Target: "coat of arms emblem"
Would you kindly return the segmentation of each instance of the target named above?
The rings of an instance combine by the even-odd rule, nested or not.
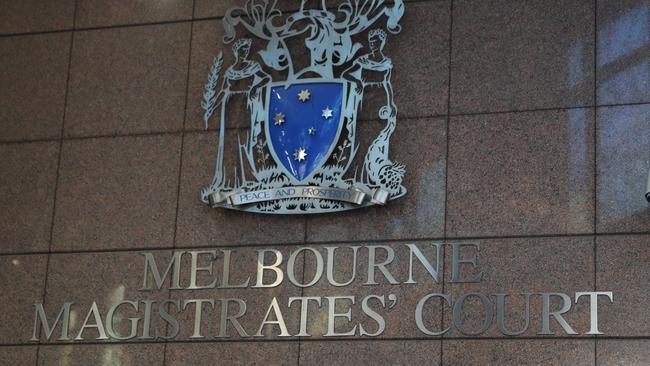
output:
[[[303,0],[299,11],[285,17],[277,8],[276,0],[249,0],[243,8],[231,8],[222,19],[225,32],[224,43],[233,45],[234,63],[223,70],[223,56],[221,52],[214,58],[203,96],[204,120],[206,128],[213,117],[219,121],[216,161],[214,179],[201,191],[201,199],[211,206],[263,213],[290,214],[334,212],[380,204],[401,197],[407,192],[403,184],[405,166],[389,158],[389,143],[398,121],[391,82],[392,62],[383,52],[389,34],[399,34],[404,7],[402,0],[387,4],[382,0],[345,0],[334,10],[328,9],[324,0],[319,8],[306,10]],[[361,148],[357,126],[357,115],[363,106],[363,93],[372,88],[385,95],[385,104],[375,112],[382,126],[381,131]],[[229,115],[250,114],[250,127],[239,134],[236,141],[226,141]],[[247,111],[232,111],[227,108],[231,98],[246,98]],[[309,56],[309,64],[299,69],[290,51],[299,56]],[[301,50],[288,46],[294,39],[305,39]],[[263,48],[253,56],[251,49],[254,42]]]

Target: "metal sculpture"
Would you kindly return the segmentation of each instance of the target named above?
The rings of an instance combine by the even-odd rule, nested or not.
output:
[[[383,0],[346,0],[334,10],[328,10],[324,0],[318,9],[305,9],[306,0],[302,1],[299,11],[285,18],[272,0],[249,0],[243,8],[236,7],[229,10],[223,19],[225,32],[224,43],[232,45],[235,62],[227,68],[219,82],[224,56],[220,52],[213,61],[203,96],[204,121],[206,129],[215,111],[219,111],[219,134],[214,179],[201,193],[201,200],[211,206],[263,213],[291,214],[333,212],[386,203],[407,193],[403,183],[405,166],[389,158],[390,139],[396,127],[397,115],[391,82],[393,63],[383,52],[388,36],[382,28],[369,29],[382,19],[389,33],[396,34],[401,30],[399,23],[404,11],[403,0],[394,1],[389,7]],[[378,110],[378,117],[385,125],[367,149],[360,164],[356,158],[361,146],[357,134],[357,115],[362,106],[364,93],[369,87],[384,90],[386,103]],[[226,146],[233,147],[225,139],[229,117],[228,101],[234,97],[245,97],[250,118],[250,127],[244,136],[239,136],[230,154],[226,154]],[[287,42],[303,38],[309,58],[309,66],[297,70]],[[258,52],[260,63],[251,57],[252,37],[265,48]],[[368,53],[359,55],[363,46],[352,40],[361,36],[366,31]],[[233,166],[225,166],[228,156],[235,162]],[[237,39],[238,31],[249,35]]]

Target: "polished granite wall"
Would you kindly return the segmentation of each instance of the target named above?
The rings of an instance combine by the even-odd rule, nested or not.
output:
[[[650,365],[650,207],[643,197],[650,160],[650,0],[437,0],[408,2],[400,37],[389,37],[386,52],[395,64],[393,80],[400,119],[390,154],[407,165],[407,196],[384,207],[311,217],[272,217],[209,209],[198,201],[198,192],[211,178],[216,130],[202,131],[201,92],[221,35],[220,18],[228,8],[243,1],[193,0],[140,1],[116,0],[6,0],[0,12],[0,264],[0,364],[14,365],[401,364],[461,365]],[[377,243],[388,245],[458,239],[481,241],[480,263],[487,276],[482,284],[451,284],[447,267],[443,283],[420,291],[457,294],[470,290],[495,292],[613,290],[614,304],[600,303],[600,327],[605,336],[541,337],[533,330],[516,339],[500,336],[494,328],[474,339],[452,331],[444,337],[426,337],[401,319],[411,314],[390,313],[391,325],[379,339],[294,339],[174,341],[67,344],[29,341],[34,319],[32,304],[43,302],[50,313],[66,300],[87,306],[96,299],[103,308],[122,298],[138,299],[142,265],[138,252],[149,250],[166,259],[174,248],[241,246],[244,252],[271,245],[289,251],[303,245]],[[265,297],[333,293],[332,288],[302,290],[286,285],[263,293]],[[370,137],[380,125],[365,107],[360,132]],[[199,295],[165,290],[146,294],[150,300]],[[450,325],[449,312],[441,311],[428,324]],[[247,123],[244,116],[227,133],[233,135]],[[575,326],[583,332],[589,325],[583,317]],[[214,290],[200,294],[211,298],[222,295]],[[255,314],[265,307],[252,299]],[[283,3],[283,9],[296,9],[296,3]],[[348,292],[366,293],[354,284]],[[370,94],[367,105],[380,102]]]

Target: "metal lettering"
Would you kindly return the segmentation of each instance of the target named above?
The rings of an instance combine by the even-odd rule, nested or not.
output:
[[[444,334],[450,330],[450,326],[439,332],[432,331],[426,328],[424,324],[423,317],[423,309],[425,304],[428,300],[432,298],[437,297],[444,299],[450,307],[452,306],[451,299],[450,295],[437,293],[432,293],[421,298],[416,307],[415,317],[417,326],[420,331],[427,335],[434,336],[440,336]]]
[[[137,328],[140,318],[127,318],[131,323],[131,332],[126,336],[121,336],[115,331],[113,323],[114,318],[114,314],[120,306],[125,305],[131,305],[137,313],[139,304],[135,301],[130,301],[124,300],[112,306],[109,310],[106,317],[106,331],[109,337],[113,339],[120,340],[128,340],[137,337]]]
[[[216,338],[228,338],[227,333],[227,324],[229,320],[237,331],[240,337],[249,337],[237,319],[238,319],[245,315],[247,308],[246,304],[243,300],[239,299],[231,298],[221,299],[221,310],[220,327],[219,334]],[[228,315],[229,304],[230,302],[238,304],[240,310],[234,315]]]
[[[201,324],[203,305],[206,303],[210,305],[213,309],[215,304],[214,300],[210,299],[194,299],[190,300],[183,300],[182,310],[184,311],[189,304],[194,304],[195,308],[194,317],[194,322],[193,333],[190,338],[205,338],[201,334]]]
[[[357,326],[355,325],[350,331],[342,333],[335,332],[335,324],[336,318],[344,318],[351,322],[351,309],[349,306],[346,312],[342,313],[336,313],[336,300],[350,300],[352,305],[355,304],[355,296],[333,296],[331,297],[325,297],[328,301],[328,322],[327,333],[323,336],[327,337],[344,336],[350,336],[355,334]]]
[[[351,246],[352,252],[352,274],[350,280],[344,283],[337,282],[334,278],[334,261],[335,251],[339,247],[325,247],[327,254],[327,266],[326,273],[327,279],[330,285],[337,287],[343,287],[348,285],[352,283],[356,277],[357,259],[358,250],[361,246]]]
[[[478,292],[474,293],[465,293],[454,303],[452,316],[454,325],[463,335],[474,336],[482,334],[489,328],[492,323],[493,315],[493,307],[489,298],[482,293]],[[477,297],[481,300],[485,314],[485,319],[481,327],[478,331],[474,332],[467,331],[464,326],[461,315],[464,303],[467,298],[473,296]]]
[[[542,332],[537,333],[541,335],[555,335],[550,329],[550,317],[553,316],[561,326],[567,334],[573,335],[577,334],[569,325],[561,315],[571,310],[572,302],[569,296],[563,293],[542,293],[543,304],[542,323]],[[559,297],[563,300],[563,304],[560,310],[552,312],[550,310],[550,300],[551,296],[555,296]]]
[[[318,282],[322,276],[324,267],[323,258],[320,252],[313,248],[305,247],[298,249],[291,254],[288,260],[287,267],[287,274],[289,279],[291,283],[298,287],[308,287],[312,286]],[[299,283],[295,276],[295,261],[298,254],[303,251],[310,251],[314,254],[316,262],[316,272],[313,279],[309,282],[305,284]],[[304,260],[307,260],[305,254]]]
[[[526,293],[522,294],[525,298],[525,312],[524,319],[525,323],[522,329],[518,331],[511,331],[506,328],[505,321],[505,304],[506,298],[510,295],[502,293],[497,293],[499,294],[495,294],[497,302],[497,324],[499,329],[502,334],[510,336],[517,336],[525,333],[529,326],[530,316],[530,298],[531,294]]]
[[[290,297],[288,303],[289,308],[294,301],[299,301],[301,305],[300,326],[299,333],[295,336],[304,337],[308,337],[312,336],[307,333],[307,325],[308,309],[309,301],[315,301],[320,309],[321,303],[321,297]]]
[[[613,302],[613,292],[576,292],[575,299],[576,304],[581,296],[589,296],[590,304],[590,331],[585,334],[594,335],[596,334],[601,335],[604,334],[598,330],[598,296],[605,296],[609,298],[610,302]]]
[[[378,246],[368,246],[369,253],[368,266],[368,277],[367,281],[364,285],[374,285],[378,283],[375,280],[375,268],[379,269],[391,285],[392,284],[399,284],[385,266],[391,263],[394,259],[395,256],[394,251],[391,247],[382,245]],[[387,253],[387,258],[384,262],[380,263],[376,263],[376,249],[384,249]]]
[[[74,340],[83,340],[83,333],[86,328],[96,328],[99,334],[99,336],[95,339],[100,340],[104,340],[109,339],[106,334],[100,314],[96,302],[93,302],[89,311],[77,336]],[[88,320],[90,319],[91,315],[93,316],[95,323],[93,324],[88,324]]]
[[[471,247],[475,247],[477,252],[480,251],[480,243],[451,243],[452,251],[452,277],[450,282],[455,283],[474,283],[481,282],[484,276],[484,272],[481,272],[476,276],[471,279],[466,280],[460,279],[460,268],[462,264],[471,264],[474,268],[477,266],[476,261],[476,254],[469,259],[460,259],[460,251],[463,246]]]
[[[190,285],[187,289],[193,290],[194,289],[216,288],[217,279],[215,278],[213,282],[208,285],[203,286],[197,285],[197,274],[202,271],[207,272],[211,275],[213,271],[213,262],[217,259],[217,255],[216,250],[206,250],[202,251],[189,251],[191,258]],[[205,267],[198,267],[198,260],[200,255],[209,255],[210,257],[209,262],[211,263]]]
[[[283,280],[284,276],[283,272],[277,267],[282,263],[283,257],[282,253],[280,251],[273,249],[264,249],[258,250],[257,275],[257,280],[256,285],[252,286],[255,288],[264,288],[275,287],[281,284]],[[273,270],[276,274],[276,278],[274,282],[270,284],[264,284],[264,272],[267,270]],[[266,252],[275,254],[276,260],[273,264],[268,266],[264,264],[265,260],[265,256]]]
[[[62,318],[62,328],[59,340],[70,340],[68,335],[69,327],[69,320],[70,308],[73,303],[71,302],[64,303],[51,326],[49,324],[42,304],[34,304],[35,312],[35,318],[33,330],[33,335],[30,341],[37,341],[39,340],[37,336],[38,322],[40,319],[41,327],[45,333],[45,339],[49,340],[53,333],[60,319]]]
[[[413,284],[417,283],[413,278],[413,261],[414,255],[424,267],[431,276],[436,283],[440,282],[439,281],[439,274],[442,269],[443,265],[443,261],[441,259],[441,253],[442,243],[432,243],[436,250],[436,268],[434,269],[432,265],[420,250],[415,244],[406,244],[410,251],[409,260],[409,279],[404,283],[409,284]]]
[[[288,332],[284,319],[281,312],[276,298],[274,297],[257,332],[255,336],[262,337],[262,331],[265,325],[276,325],[280,328],[280,332],[279,337],[287,337],[291,336]],[[273,309],[276,321],[268,320],[270,314]]]
[[[139,291],[152,290],[148,285],[148,269],[150,268],[155,281],[156,289],[162,289],[164,279],[169,275],[170,271],[172,272],[172,285],[170,289],[180,289],[180,272],[181,256],[186,252],[182,251],[175,251],[173,254],[172,259],[163,275],[161,276],[156,263],[154,255],[150,252],[144,253],[139,253],[145,257],[145,262],[143,284]]]

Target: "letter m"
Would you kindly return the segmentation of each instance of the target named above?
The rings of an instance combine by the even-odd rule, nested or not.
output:
[[[180,289],[180,270],[181,258],[185,251],[175,251],[162,277],[155,260],[153,253],[149,252],[145,253],[141,253],[145,258],[143,285],[139,290],[141,291],[146,290],[153,290],[148,286],[149,272],[153,275],[154,282],[157,289],[161,289],[164,281],[169,275],[171,271],[173,280],[171,289]]]
[[[68,334],[69,326],[69,320],[70,308],[73,303],[71,302],[65,302],[62,307],[52,325],[50,326],[42,304],[35,304],[35,318],[33,331],[33,335],[30,341],[38,341],[39,337],[37,336],[38,322],[40,319],[41,327],[45,333],[46,340],[50,339],[58,323],[62,318],[62,328],[60,340],[69,340]]]

